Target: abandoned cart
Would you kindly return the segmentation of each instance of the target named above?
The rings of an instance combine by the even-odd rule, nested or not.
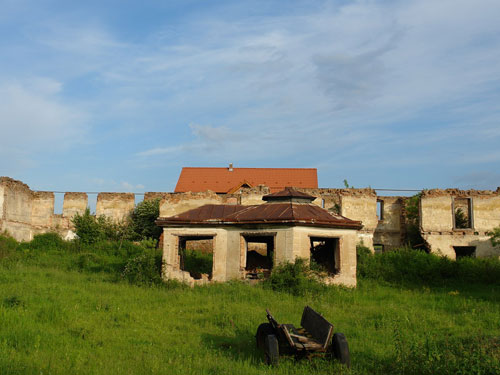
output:
[[[269,323],[263,323],[257,328],[256,339],[258,348],[264,351],[266,362],[271,365],[278,365],[280,355],[292,354],[299,358],[302,357],[309,357],[315,355],[330,355],[338,360],[343,364],[350,367],[350,359],[347,341],[344,334],[340,333],[333,333],[334,326],[329,322],[320,314],[315,311],[310,307],[306,306],[303,312],[301,322],[301,328],[295,328],[293,324],[281,324],[276,321],[267,308],[266,310]]]

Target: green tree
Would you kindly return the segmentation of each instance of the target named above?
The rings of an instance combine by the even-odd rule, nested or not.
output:
[[[425,242],[420,233],[419,220],[420,222],[420,213],[419,204],[421,197],[421,193],[420,193],[408,198],[405,203],[406,219],[406,240],[411,247],[416,248],[425,248]]]
[[[154,223],[159,216],[160,197],[156,199],[141,201],[132,212],[130,216],[130,222],[131,230],[133,233],[134,239],[141,240],[149,238],[159,240],[162,231],[163,230]]]
[[[120,241],[131,238],[129,223],[125,222],[121,223],[116,223],[111,219],[103,215],[97,217],[91,214],[88,206],[83,215],[77,214],[73,217],[72,221],[75,227],[75,231],[81,242],[88,244],[92,244],[103,240]]]

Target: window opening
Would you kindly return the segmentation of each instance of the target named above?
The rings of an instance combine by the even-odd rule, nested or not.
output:
[[[467,229],[472,228],[472,202],[471,198],[454,198],[453,202],[454,218],[454,228],[459,229]]]
[[[275,235],[244,235],[245,249],[246,254],[245,271],[246,278],[251,279],[256,279],[269,276],[273,266],[274,246]]]
[[[377,205],[376,209],[377,211],[376,213],[379,221],[384,220],[384,214],[383,216],[384,202],[381,200],[377,200]]]
[[[380,253],[384,251],[384,245],[382,244],[373,244],[375,253]]]
[[[339,238],[334,238],[310,237],[310,265],[312,269],[330,274],[337,274],[340,270],[339,247]]]
[[[204,278],[211,279],[213,267],[213,254],[214,240],[213,236],[179,236],[180,269],[189,272],[191,277],[195,279],[200,279]]]
[[[465,257],[474,257],[475,255],[476,247],[474,246],[453,246],[456,255],[456,259],[462,258]]]

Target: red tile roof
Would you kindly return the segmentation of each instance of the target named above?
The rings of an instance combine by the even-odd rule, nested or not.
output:
[[[245,183],[253,187],[260,185],[267,185],[270,189],[271,193],[278,192],[289,186],[300,188],[318,188],[317,176],[317,172],[316,168],[232,168],[232,171],[228,168],[192,167],[184,167],[181,172],[174,192],[199,192],[209,190],[219,193],[227,193]]]

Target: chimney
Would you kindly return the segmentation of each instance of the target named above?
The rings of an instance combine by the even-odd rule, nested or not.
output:
[[[228,170],[231,172],[233,171],[233,163],[230,163],[229,166]]]

